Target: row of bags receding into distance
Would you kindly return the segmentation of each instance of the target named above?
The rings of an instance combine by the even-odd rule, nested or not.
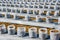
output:
[[[5,25],[0,25],[0,34],[5,34],[6,32],[7,30],[8,32],[7,33],[10,35],[15,35],[16,32],[15,27],[14,25],[10,25],[8,26],[8,30],[6,29]],[[50,31],[50,39],[53,40],[59,40],[60,36],[59,37],[60,33],[59,31],[60,30],[54,29]],[[40,28],[39,31],[39,38],[42,40],[44,40],[48,37],[47,30],[46,28]],[[21,37],[25,37],[26,35],[26,28],[24,27],[18,27],[17,30],[17,36]],[[30,38],[37,38],[37,28],[33,27],[31,28],[30,28],[28,33]]]

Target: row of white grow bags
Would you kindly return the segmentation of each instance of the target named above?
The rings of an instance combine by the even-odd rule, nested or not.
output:
[[[59,40],[59,34],[60,34],[59,30],[55,29],[54,29],[50,31],[50,39],[53,40]],[[45,40],[47,36],[47,29],[45,28],[40,28],[39,31],[39,37],[41,40]],[[37,28],[33,27],[29,29],[29,37],[32,38],[36,38],[37,36]],[[24,37],[22,36],[26,35],[26,28],[24,27],[18,27],[17,30],[17,36]],[[15,32],[15,26],[13,25],[9,25],[8,28],[8,33],[9,35],[14,34],[15,34],[16,30]],[[6,27],[3,25],[1,25],[0,28],[0,32],[1,34],[6,32]],[[2,30],[3,30],[3,31],[2,32]]]
[[[39,37],[41,40],[45,40],[47,36],[47,29],[45,28],[40,28],[39,31]],[[37,28],[33,27],[29,29],[29,37],[32,38],[38,37],[37,36]],[[18,27],[17,30],[17,36],[19,36],[23,37],[26,33],[26,28],[24,27]],[[60,32],[51,32],[56,30],[51,30],[50,33],[50,39],[53,40],[59,40],[59,35],[58,37],[59,33]]]

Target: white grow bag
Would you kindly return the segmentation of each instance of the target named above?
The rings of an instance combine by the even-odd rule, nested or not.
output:
[[[25,37],[26,29],[25,27],[24,27],[18,27],[17,30],[17,36],[23,37],[24,35]]]
[[[54,28],[53,30],[50,31],[50,40],[59,40],[59,31],[57,32],[56,33]]]
[[[0,26],[0,33],[2,34],[6,33],[6,28],[4,24],[3,24],[1,25]]]
[[[37,28],[33,27],[29,29],[29,36],[30,38],[34,38],[37,37]]]
[[[9,25],[8,28],[8,34],[10,35],[14,35],[15,33],[15,26],[13,25]]]
[[[39,31],[39,38],[42,40],[46,40],[47,34],[47,29],[45,28],[40,28]]]

